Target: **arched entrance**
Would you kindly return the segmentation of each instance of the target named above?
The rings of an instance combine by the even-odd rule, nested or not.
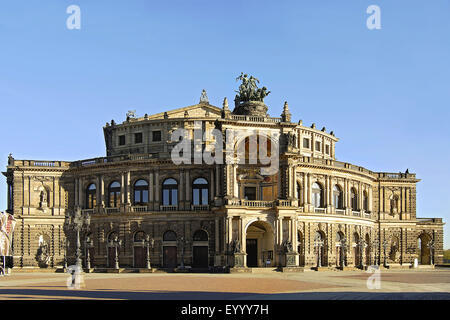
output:
[[[345,265],[345,249],[346,251],[345,244],[345,236],[343,232],[339,231],[336,235],[336,266],[342,269]]]
[[[269,223],[260,221],[256,221],[249,225],[246,231],[246,243],[247,263],[247,267],[253,267],[274,266],[274,252],[274,239],[273,228]]]
[[[431,237],[425,233],[423,233],[419,236],[418,241],[418,256],[419,264],[424,265],[430,265],[431,263],[431,258],[429,244],[431,240]]]
[[[193,240],[193,261],[192,268],[208,268],[209,263],[208,248],[208,240],[209,238],[207,232],[203,230],[198,230],[194,233]]]
[[[177,236],[175,232],[170,230],[164,233],[163,238],[163,267],[166,268],[176,268],[177,266]]]
[[[315,266],[320,267],[325,266],[327,265],[326,256],[326,240],[325,235],[322,231],[318,231],[315,233],[314,240],[314,250],[316,257],[316,261],[317,265]]]
[[[107,252],[107,266],[110,268],[115,268],[116,252],[116,247],[114,243],[114,241],[117,237],[117,233],[113,232],[111,232],[108,237]]]
[[[146,266],[146,255],[145,238],[146,236],[144,232],[140,231],[135,233],[134,238],[134,247],[133,245],[134,253],[134,267],[137,268],[145,268]]]

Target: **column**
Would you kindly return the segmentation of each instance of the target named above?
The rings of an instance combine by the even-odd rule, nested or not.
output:
[[[312,203],[312,190],[311,181],[311,177],[309,173],[307,173],[307,186],[306,184],[307,192],[307,200],[308,206],[309,208]]]
[[[192,201],[191,196],[191,189],[190,176],[190,172],[189,170],[185,170],[185,198],[186,208],[189,208]]]
[[[125,174],[126,173],[122,172],[121,177],[121,205],[124,205],[125,203],[126,198],[125,197],[125,190],[126,192],[125,187]]]
[[[371,186],[369,186],[368,195],[368,209],[371,213],[373,210],[373,191]]]
[[[129,170],[127,173],[126,171],[126,203],[127,205],[131,205],[131,194],[132,190],[131,183],[131,174]]]
[[[155,197],[154,210],[159,210],[160,200],[160,196],[161,192],[160,191],[159,177],[159,173],[158,169],[155,173],[155,179],[154,183],[155,189]]]
[[[303,191],[303,203],[304,211],[306,211],[308,200],[307,201],[308,196],[307,191],[308,193],[307,182],[307,177],[306,173],[303,173]]]
[[[75,178],[75,184],[74,188],[75,198],[74,196],[75,207],[79,206],[79,189],[78,185],[79,183],[79,179],[77,178]],[[30,202],[31,204],[31,201]]]
[[[149,195],[149,205],[153,210],[154,206],[154,186],[153,177],[153,173],[152,170],[149,174],[149,191],[148,189]]]
[[[99,186],[100,194],[99,198],[101,207],[104,208],[105,206],[106,197],[105,196],[105,186],[104,179],[103,175],[100,175],[99,178]]]
[[[215,166],[216,172],[216,177],[215,182],[216,186],[215,191],[215,196],[218,197],[219,197],[219,191],[220,175],[220,166],[216,164],[216,168]]]
[[[232,169],[233,175],[233,197],[240,198],[238,185],[237,180],[237,166],[235,163],[233,166],[233,171]]]
[[[178,183],[179,181],[178,188],[178,204],[177,202],[178,207],[180,210],[185,209],[187,210],[187,203],[183,200],[185,200],[185,184],[184,180],[185,174],[184,169],[180,169],[179,172],[179,176]]]
[[[78,205],[81,207],[83,207],[83,179],[81,178],[79,178],[78,187],[79,190],[78,191],[79,200],[78,201]]]
[[[219,224],[219,218],[216,218],[215,221],[215,261],[214,265],[216,266],[220,266],[221,265],[220,246]]]

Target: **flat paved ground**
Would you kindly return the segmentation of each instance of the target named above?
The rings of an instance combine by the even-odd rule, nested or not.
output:
[[[297,300],[306,299],[450,299],[450,269],[443,268],[432,270],[416,270],[381,271],[379,275],[379,288],[373,288],[377,283],[370,280],[367,286],[369,277],[373,278],[373,274],[360,271],[337,271],[294,273],[234,274],[167,274],[163,273],[145,274],[126,273],[122,274],[84,274],[84,284],[79,290],[67,288],[68,274],[56,273],[13,273],[9,276],[0,277],[0,299],[134,299],[161,299],[176,300],[183,299],[206,300],[216,299],[227,300],[293,299]]]

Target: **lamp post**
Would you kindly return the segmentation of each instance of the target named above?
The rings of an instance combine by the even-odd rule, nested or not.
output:
[[[384,260],[384,264],[383,262],[384,267],[387,267],[386,256],[386,250],[389,245],[388,244],[387,240],[384,240],[383,243]]]
[[[435,248],[434,241],[432,240],[427,244],[429,245],[427,245],[430,251],[430,264],[433,265],[434,263],[433,255],[434,251],[434,246]]]
[[[147,269],[151,269],[150,254],[150,245],[152,249],[154,248],[154,244],[155,240],[148,235],[147,235],[145,239],[146,240],[143,240],[146,246],[147,252],[146,265],[147,263]]]
[[[374,250],[375,254],[375,265],[379,266],[379,257],[377,253],[378,253],[379,246],[379,242],[380,243],[378,239],[374,239],[376,240],[373,240],[372,245],[372,249]]]
[[[321,259],[322,257],[321,253],[323,245],[324,245],[324,241],[320,239],[315,239],[314,243],[314,247],[317,248],[318,261],[317,266],[319,268],[320,268],[322,263]]]
[[[90,224],[90,214],[82,214],[80,207],[77,207],[74,212],[74,216],[67,216],[67,222],[68,226],[76,232],[76,267],[82,268],[81,252],[80,233],[85,225],[88,231]]]
[[[115,269],[118,270],[119,268],[119,264],[118,249],[122,244],[122,240],[119,239],[116,235],[114,239],[110,241],[110,245],[114,247],[115,249]]]
[[[88,270],[91,269],[90,249],[93,247],[93,240],[89,237],[91,236],[87,236],[85,242],[85,249],[86,251],[85,255],[86,259],[86,267]]]

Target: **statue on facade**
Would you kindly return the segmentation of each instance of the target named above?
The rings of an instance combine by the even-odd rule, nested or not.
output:
[[[283,244],[284,248],[286,253],[290,253],[294,252],[292,242],[288,240],[285,240]]]
[[[232,244],[234,254],[235,253],[239,253],[241,252],[241,248],[240,241],[237,239],[235,239]]]

